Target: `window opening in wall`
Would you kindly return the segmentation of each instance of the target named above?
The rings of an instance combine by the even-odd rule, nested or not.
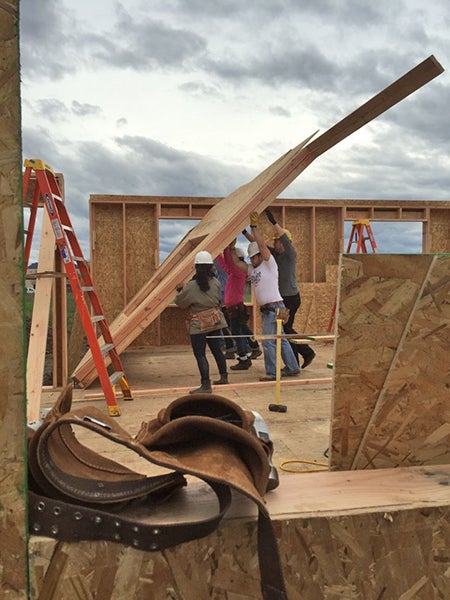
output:
[[[162,264],[167,257],[190,230],[196,226],[200,221],[196,219],[159,219],[159,254],[160,264]]]
[[[371,227],[377,247],[377,252],[383,254],[418,254],[422,253],[422,228],[423,226],[421,222],[394,222],[370,221]],[[350,238],[352,226],[352,221],[345,221],[344,226],[344,251],[345,253]],[[355,243],[351,249],[351,253],[355,253],[356,245]],[[370,247],[370,243],[366,243],[366,246]]]

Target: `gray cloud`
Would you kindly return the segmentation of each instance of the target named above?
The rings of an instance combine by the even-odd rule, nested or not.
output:
[[[281,106],[271,106],[270,108],[269,106],[269,111],[276,116],[289,117],[291,116],[291,112],[285,108]]]
[[[72,113],[78,116],[98,115],[102,113],[102,110],[100,106],[87,103],[81,103],[75,100],[73,100],[71,106]]]
[[[46,98],[47,99],[42,99],[37,102],[33,109],[36,116],[42,119],[48,119],[49,121],[53,121],[59,119],[65,119],[69,116],[70,112],[65,103],[58,99]]]
[[[29,79],[38,79],[42,77],[47,77],[53,79],[61,79],[66,75],[76,73],[78,66],[78,61],[76,57],[76,40],[77,22],[71,10],[65,6],[61,10],[61,3],[57,0],[21,0],[20,7],[20,58],[22,75]]]
[[[93,59],[97,59],[101,63],[120,68],[130,68],[139,71],[144,71],[155,68],[180,67],[187,61],[201,54],[206,49],[206,41],[196,33],[180,28],[170,26],[158,20],[144,17],[134,18],[126,11],[123,5],[118,5],[116,22],[112,30],[103,35],[93,34],[83,34],[82,39]]]

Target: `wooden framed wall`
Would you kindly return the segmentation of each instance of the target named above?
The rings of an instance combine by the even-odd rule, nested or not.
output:
[[[0,217],[2,225],[0,236],[1,259],[0,264],[1,309],[0,313],[1,345],[0,364],[2,384],[2,393],[0,397],[0,531],[0,597],[5,600],[27,598],[27,553],[25,447],[25,367],[23,317],[24,273],[22,261],[22,235],[21,216],[22,212],[21,181],[20,99],[18,35],[18,0],[0,0],[0,129],[2,142],[0,148]]]
[[[344,249],[344,222],[359,219],[389,222],[422,222],[422,251],[436,253],[450,251],[450,201],[333,200],[329,199],[279,199],[270,207],[280,223],[291,230],[298,252],[298,265],[297,276],[301,286],[302,306],[296,316],[297,331],[320,332],[327,328],[336,291],[339,256]],[[208,210],[219,202],[221,198],[141,196],[90,195],[91,265],[93,278],[104,307],[107,318],[111,321],[115,319],[135,294],[159,268],[159,219],[184,219],[201,220]],[[185,314],[176,307],[168,306],[163,312],[136,340],[133,345],[164,345],[189,343],[184,323]],[[270,225],[262,218],[262,228],[270,236]]]

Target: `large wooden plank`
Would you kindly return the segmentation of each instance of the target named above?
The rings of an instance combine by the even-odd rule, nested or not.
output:
[[[191,275],[194,254],[200,250],[209,250],[214,257],[237,235],[247,223],[249,213],[256,210],[260,212],[265,208],[306,168],[320,155],[371,120],[375,118],[441,73],[443,69],[432,55],[312,142],[310,137],[281,157],[250,182],[239,188],[222,201],[211,208],[199,224],[184,238],[150,280],[112,323],[111,329],[118,351],[122,351],[160,314],[173,298],[176,286]],[[80,386],[88,386],[96,377],[95,366],[89,351],[74,371],[73,376]]]
[[[1,299],[0,318],[1,349],[0,370],[2,389],[0,396],[0,564],[0,597],[5,600],[16,600],[27,597],[27,543],[25,501],[25,458],[24,454],[25,388],[25,364],[23,311],[22,304],[24,289],[22,254],[21,216],[22,210],[21,185],[20,97],[18,26],[18,0],[0,0],[0,123],[1,138],[0,151],[0,295]]]
[[[333,418],[331,436],[331,465],[338,469],[388,467],[403,465],[440,464],[450,462],[450,415],[448,355],[450,340],[450,256],[418,255],[362,255],[343,256],[338,321],[338,340],[334,362]]]
[[[316,600],[339,598],[365,600],[412,598],[416,600],[445,599],[448,588],[448,549],[450,492],[450,466],[432,470],[420,467],[366,471],[312,473],[284,478],[283,487],[267,495],[268,506],[274,521],[289,598]],[[244,600],[260,598],[258,565],[256,547],[256,518],[253,505],[241,497],[236,496],[229,516],[216,532],[206,538],[184,544],[163,552],[148,553],[110,543],[57,543],[50,539],[32,537],[29,543],[33,597],[49,597],[67,600],[102,596],[102,600],[118,600],[124,597],[187,600],[228,597]],[[208,514],[214,503],[204,484],[194,485],[191,499],[186,492],[180,500],[180,517]],[[160,521],[168,518],[163,507],[156,511],[155,518]]]
[[[39,420],[39,414],[45,364],[48,330],[55,266],[55,236],[47,211],[43,213],[41,240],[38,259],[39,271],[36,283],[30,332],[28,343],[27,364],[27,418],[28,422]]]

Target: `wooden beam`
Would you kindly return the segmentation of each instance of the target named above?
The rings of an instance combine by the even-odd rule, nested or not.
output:
[[[49,275],[55,271],[55,237],[47,211],[43,213],[42,228],[38,261],[38,268],[31,326],[28,343],[27,366],[27,416],[28,422],[39,420],[39,414],[45,364],[48,330],[52,292],[55,277]]]
[[[229,390],[236,390],[250,388],[254,388],[269,387],[274,385],[275,381],[264,382],[257,381],[253,382],[236,383],[217,386],[213,386],[213,392],[226,394]],[[133,396],[152,395],[178,394],[182,395],[188,393],[192,386],[187,387],[158,388],[144,389],[139,389],[133,388]],[[297,386],[314,385],[321,385],[333,383],[331,378],[297,379],[293,378],[288,380],[284,379],[281,381],[282,387],[297,385]],[[85,392],[79,401],[95,399],[104,399],[104,395],[100,392]],[[121,395],[119,393],[116,398],[120,399]]]
[[[319,137],[315,142],[311,142],[312,135],[281,157],[249,183],[239,188],[222,201],[211,208],[199,224],[184,238],[150,280],[111,324],[111,332],[120,354],[166,308],[175,295],[176,286],[191,276],[194,254],[200,250],[209,250],[214,257],[234,238],[238,235],[246,224],[251,211],[261,212],[316,158],[333,146],[441,73],[444,68],[431,56]],[[87,387],[97,376],[90,350],[80,362],[72,375],[81,387]]]

